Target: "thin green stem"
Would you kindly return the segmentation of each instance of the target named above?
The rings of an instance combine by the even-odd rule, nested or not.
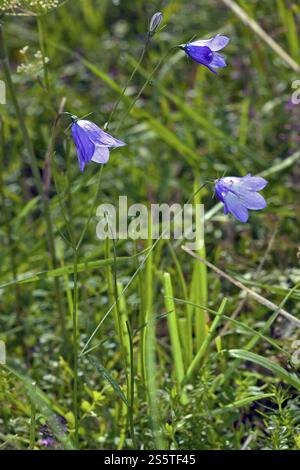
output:
[[[134,99],[123,115],[120,119],[119,124],[116,129],[115,132],[117,133],[124,124],[126,120],[127,116],[128,116],[145,89],[151,81],[156,72],[164,61],[166,60],[172,49],[170,49],[162,58],[157,64],[149,75],[147,79]],[[141,61],[140,61],[136,64],[135,71],[137,71],[141,63]]]
[[[73,375],[73,411],[74,417],[75,439],[75,444],[78,449],[78,311],[77,307],[78,295],[78,252],[76,248],[74,251],[74,258],[73,263],[74,267],[74,271],[73,304],[72,314],[73,336]]]
[[[44,30],[43,17],[39,15],[37,17],[38,33],[40,46],[42,57],[43,68],[44,80],[44,85],[47,92],[49,93],[50,89],[49,76],[47,62],[45,45],[44,34]]]
[[[68,219],[63,202],[64,203],[61,192],[60,192],[59,188],[57,172],[54,163],[52,166],[53,170],[52,172],[53,176],[53,180],[56,191],[58,198],[58,202],[63,220],[67,230],[68,236],[64,235],[61,229],[57,228],[58,233],[60,234],[64,241],[74,249],[75,245],[75,243],[73,235],[73,229],[72,220]]]
[[[160,415],[158,403],[156,373],[156,325],[153,316],[153,292],[154,288],[153,275],[153,251],[151,251],[146,261],[145,268],[145,297],[146,319],[146,324],[143,331],[144,337],[143,348],[144,346],[143,356],[145,377],[144,377],[147,393],[150,413],[149,413],[152,424],[153,435],[156,447],[156,449],[161,450],[165,449],[166,445],[160,430]],[[152,222],[151,217],[149,214],[148,227],[148,246],[151,250],[152,244]]]
[[[171,278],[170,274],[165,271],[163,281],[164,279],[165,303],[166,311],[169,312],[167,316],[167,320],[169,333],[171,341],[172,358],[172,362],[174,365],[175,374],[178,386],[180,386],[184,378],[184,368],[183,357],[179,333],[178,322],[175,305],[173,298],[173,290]],[[187,397],[183,391],[181,398],[182,398],[182,403],[184,404],[188,402]]]
[[[30,437],[29,448],[30,450],[34,450],[35,442],[35,435],[36,417],[36,408],[35,404],[31,399],[30,402],[31,413],[30,420]]]
[[[205,338],[200,347],[188,369],[185,377],[183,382],[185,383],[189,381],[195,372],[208,348],[212,340],[214,334],[221,320],[226,306],[227,300],[228,299],[224,298],[221,304],[217,314],[213,321],[208,333]]]
[[[70,139],[66,139],[66,165],[67,185],[67,191],[66,196],[68,203],[68,212],[69,220],[73,220],[73,205],[72,188],[71,159],[71,150]],[[72,232],[72,240],[74,236]]]
[[[106,125],[107,130],[110,124],[114,114],[115,113],[117,109],[119,104],[123,98],[129,85],[133,79],[141,64],[143,60],[148,46],[151,38],[149,34],[148,34],[144,45],[139,59],[131,74],[124,87],[119,97],[114,105],[107,122]]]
[[[78,448],[79,441],[78,440],[78,428],[79,424],[78,407],[78,342],[79,338],[78,321],[78,307],[77,309],[78,301],[78,257],[79,251],[93,213],[99,195],[100,189],[100,184],[102,172],[102,165],[99,172],[97,188],[88,218],[79,238],[77,245],[73,247],[74,255],[74,284],[73,307],[72,313],[73,333],[73,348],[74,360],[73,371],[74,375],[73,390],[73,404],[74,416],[75,438],[75,444]]]
[[[193,355],[193,341],[192,318],[192,307],[188,303],[185,305],[186,309],[186,335],[182,336],[184,340],[185,348],[186,349],[185,354],[186,363],[189,364],[191,363]],[[182,292],[185,300],[187,301],[189,300],[187,287],[179,260],[171,243],[168,239],[167,244],[176,267],[179,282],[181,286]]]
[[[145,325],[145,319],[144,296],[144,288],[143,277],[142,272],[138,269],[139,265],[139,261],[137,256],[136,257],[135,269],[138,270],[138,283],[139,301],[139,311],[138,326],[141,331],[139,343],[138,354],[138,374],[145,376],[143,365],[143,340],[144,336],[143,329],[143,325]],[[136,239],[134,242],[134,253],[138,256],[138,244]]]
[[[130,351],[130,395],[129,404],[130,402],[129,411],[129,419],[130,431],[133,444],[134,447],[137,451],[137,446],[135,438],[134,425],[133,417],[134,409],[134,378],[135,371],[134,367],[133,344],[133,338],[132,329],[130,324],[128,320],[127,319],[126,324],[129,339]]]
[[[113,266],[113,275],[111,266],[107,266],[106,275],[108,288],[109,300],[111,304],[115,302],[114,317],[115,326],[119,341],[121,354],[121,360],[123,364],[127,386],[127,398],[129,401],[130,393],[130,385],[128,373],[128,363],[129,365],[128,357],[130,353],[129,350],[128,337],[126,323],[127,314],[126,313],[126,308],[124,298],[118,296],[118,291],[122,289],[121,285],[118,285],[116,263],[116,252],[115,245],[114,243],[113,257],[114,261]],[[121,419],[120,423],[121,431],[121,436],[125,437],[127,426],[127,420]],[[110,258],[110,240],[108,237],[105,242],[106,253],[106,257]],[[129,411],[125,410],[122,405],[122,416],[124,416],[124,411],[128,415]],[[123,438],[120,442],[121,447],[117,447],[121,450],[123,443]],[[110,231],[109,220],[107,222]]]
[[[78,250],[80,248],[87,230],[96,206],[97,202],[100,192],[101,187],[100,185],[103,168],[103,164],[100,167],[98,178],[97,186],[95,194],[89,215],[84,226],[78,241],[76,248]]]
[[[106,271],[106,280],[107,284],[108,294],[109,301],[111,305],[114,304],[113,312],[113,316],[115,325],[116,332],[119,339],[121,338],[121,334],[119,318],[117,308],[117,303],[114,299],[114,286],[112,273],[111,268],[111,266],[107,266]],[[111,255],[110,248],[110,241],[108,237],[105,241],[105,255],[106,259],[109,259]]]
[[[191,285],[191,298],[195,304],[206,305],[208,296],[207,285],[207,269],[205,265],[195,261]],[[196,309],[195,312],[195,328],[196,350],[200,348],[205,339],[207,333],[206,330],[206,322],[207,312],[200,311]],[[195,195],[194,202],[195,206],[196,222],[195,220],[196,227],[200,227],[200,225],[204,223],[196,207],[201,204],[201,193],[199,192]],[[206,259],[205,245],[204,238],[201,246],[196,249],[196,253]],[[198,186],[198,179],[196,175],[194,186],[195,190]]]

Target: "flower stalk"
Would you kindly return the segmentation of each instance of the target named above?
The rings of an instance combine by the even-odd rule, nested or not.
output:
[[[72,314],[73,336],[73,374],[74,374],[73,381],[73,411],[74,417],[75,439],[75,445],[78,449],[78,312],[77,308],[78,292],[78,251],[75,247],[74,252],[74,259],[73,263],[74,267],[74,273],[73,304]]]

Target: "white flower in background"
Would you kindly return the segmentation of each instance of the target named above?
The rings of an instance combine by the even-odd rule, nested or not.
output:
[[[0,8],[0,11],[3,11],[9,14],[24,14],[31,15],[44,14],[60,6],[69,0],[2,0]]]

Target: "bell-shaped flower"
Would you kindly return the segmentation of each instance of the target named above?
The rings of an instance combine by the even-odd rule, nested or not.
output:
[[[103,164],[107,163],[109,159],[110,149],[125,146],[125,143],[113,137],[101,129],[95,124],[88,120],[74,119],[71,129],[73,139],[76,146],[80,170],[83,172],[85,165],[91,161]]]
[[[266,202],[262,195],[257,192],[261,190],[269,183],[264,178],[260,177],[254,177],[249,174],[243,177],[224,177],[215,181],[215,192],[218,198],[224,205],[224,212],[226,215],[229,211],[238,221],[246,223],[248,219],[248,210],[260,210],[266,208]]]
[[[217,71],[214,69],[226,67],[225,57],[217,51],[219,51],[226,47],[230,40],[228,37],[221,35],[217,35],[211,39],[205,40],[198,40],[187,44],[183,46],[181,46],[185,53],[195,61],[205,66],[214,73],[217,74]]]

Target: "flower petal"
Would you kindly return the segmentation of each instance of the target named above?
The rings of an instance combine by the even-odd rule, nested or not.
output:
[[[224,202],[224,214],[227,215],[229,211],[227,205],[225,201]]]
[[[248,211],[246,207],[244,207],[237,196],[231,192],[228,192],[225,198],[225,200],[226,206],[229,212],[231,212],[234,217],[241,222],[247,222],[248,218]]]
[[[222,54],[216,53],[214,53],[213,58],[210,64],[209,65],[210,67],[221,68],[226,67],[227,65],[225,59],[225,58]]]
[[[102,164],[106,164],[109,159],[109,151],[108,147],[105,146],[95,145],[95,149],[94,153],[92,157],[92,161]]]
[[[116,139],[109,134],[105,132],[92,122],[87,120],[79,120],[78,119],[77,124],[89,134],[89,138],[96,144],[103,145],[110,147],[118,147],[125,146],[126,144],[120,140]]]
[[[222,35],[218,35],[213,38],[206,40],[200,40],[192,42],[191,45],[200,46],[205,46],[209,47],[212,51],[218,51],[226,47],[230,40],[228,37]]]
[[[223,202],[224,204],[224,197],[227,191],[227,188],[223,186],[222,181],[222,179],[220,179],[216,181],[215,186],[215,192],[219,200]]]
[[[213,38],[210,40],[210,44],[208,45],[212,51],[218,51],[226,47],[230,40],[228,37],[221,35],[218,34]]]
[[[209,47],[203,46],[195,46],[191,44],[188,44],[185,49],[186,53],[195,61],[203,65],[208,66],[212,60],[213,58],[213,53],[210,49]]]
[[[248,189],[242,186],[242,183],[238,183],[233,185],[231,190],[239,199],[243,206],[244,205],[247,209],[258,210],[263,209],[267,206],[265,199],[257,192],[248,190]]]
[[[244,186],[251,191],[258,191],[264,189],[264,188],[268,183],[268,181],[261,177],[252,177],[251,174],[249,174],[241,178],[241,182],[242,181]]]
[[[85,130],[80,127],[76,121],[72,126],[71,130],[73,139],[76,146],[79,164],[80,170],[83,172],[85,164],[89,162],[93,155],[95,147],[94,143],[90,140],[88,135]]]

